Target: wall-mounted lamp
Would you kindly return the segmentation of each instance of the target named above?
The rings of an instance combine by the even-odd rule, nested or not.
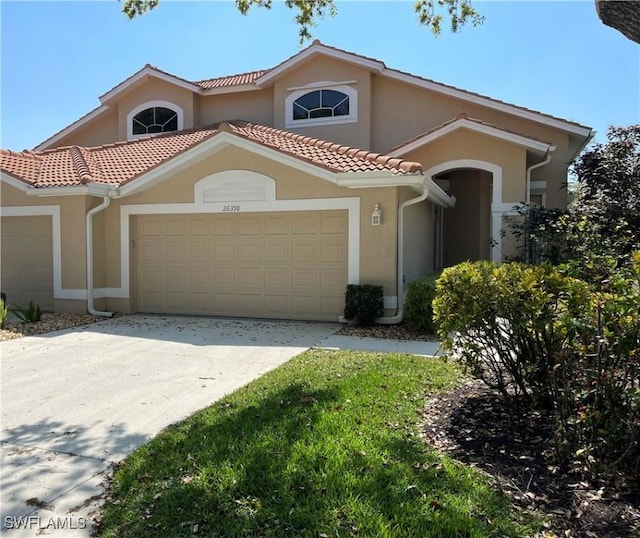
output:
[[[376,204],[371,215],[371,225],[374,226],[378,226],[381,224],[382,212],[379,206],[379,204]]]

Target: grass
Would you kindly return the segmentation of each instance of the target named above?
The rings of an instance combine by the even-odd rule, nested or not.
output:
[[[232,537],[482,537],[531,536],[533,522],[511,509],[506,499],[493,490],[486,476],[436,453],[418,435],[419,412],[427,394],[441,391],[455,384],[460,372],[444,361],[397,354],[380,354],[346,351],[311,350],[179,424],[171,426],[127,458],[114,477],[109,497],[102,514],[101,537],[172,537],[189,536]]]

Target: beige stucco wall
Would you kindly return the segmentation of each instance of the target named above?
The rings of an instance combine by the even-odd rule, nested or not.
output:
[[[496,110],[431,91],[409,84],[396,81],[386,77],[377,76],[372,78],[372,126],[371,150],[384,153],[410,139],[453,119],[459,112],[465,112],[469,118],[478,119],[504,129],[555,145],[558,149],[553,153],[551,163],[535,172],[533,178],[547,180],[552,203],[561,205],[566,198],[566,193],[560,188],[566,179],[567,163],[572,157],[569,148],[569,135],[563,131]]]
[[[464,129],[458,129],[429,144],[407,154],[405,158],[409,160],[416,160],[422,163],[425,172],[434,166],[451,161],[467,159],[489,162],[502,168],[502,201],[517,203],[525,199],[527,153],[525,148],[518,145]]]
[[[118,119],[117,111],[114,109],[106,112],[98,118],[90,122],[86,125],[55,143],[54,147],[75,145],[89,147],[102,145],[115,142],[119,140]]]
[[[222,121],[239,119],[272,127],[274,123],[273,114],[273,90],[269,88],[264,90],[222,94],[207,96],[201,96],[197,98],[199,112],[196,120],[197,126],[205,126]]]
[[[403,247],[404,253],[404,262],[403,279],[406,284],[416,278],[433,273],[433,206],[431,202],[423,201],[404,208],[404,243]],[[417,192],[407,189],[402,189],[400,196],[400,203],[418,196]]]
[[[284,129],[313,137],[359,148],[368,149],[371,141],[371,80],[372,76],[368,70],[348,63],[325,57],[318,56],[297,66],[275,81],[273,96],[274,124],[276,128]],[[298,88],[305,85],[323,81],[340,82],[357,81],[351,85],[358,93],[358,121],[354,123],[293,128],[285,126],[285,100],[291,92],[290,88]]]

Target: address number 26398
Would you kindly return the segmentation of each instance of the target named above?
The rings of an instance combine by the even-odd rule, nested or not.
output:
[[[224,205],[222,211],[225,212],[239,212],[240,210],[240,206],[238,205]]]

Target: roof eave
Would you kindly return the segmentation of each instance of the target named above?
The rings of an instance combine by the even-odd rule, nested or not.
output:
[[[366,172],[341,172],[336,174],[337,182],[338,186],[354,189],[363,188],[405,187],[409,187],[419,191],[424,181],[424,175],[421,173],[407,173],[401,174],[390,171],[368,171]]]
[[[509,103],[498,101],[485,96],[479,95],[431,81],[422,78],[385,67],[381,74],[390,78],[417,86],[489,108],[528,120],[582,136],[586,136],[591,132],[591,128],[550,116],[531,110],[527,110]]]
[[[431,177],[425,177],[424,180],[423,189],[427,191],[427,200],[428,200],[440,206],[447,208],[454,207],[456,201],[455,197],[448,195],[440,186],[435,183]]]
[[[146,77],[152,77],[199,94],[203,93],[203,89],[199,86],[155,69],[149,66],[145,67],[98,98],[103,105],[112,102],[134,85]]]
[[[458,130],[463,128],[481,134],[494,137],[542,153],[552,152],[556,150],[556,146],[549,143],[529,138],[525,136],[510,132],[488,125],[482,124],[466,119],[459,119],[447,124],[442,127],[396,147],[389,152],[390,157],[400,157]]]
[[[0,170],[0,181],[1,181],[25,193],[28,193],[28,191],[32,191],[36,188],[32,184],[24,180],[18,176],[12,174],[4,170]]]
[[[212,88],[208,89],[201,88],[201,94],[204,96],[218,95],[225,94],[246,92],[262,90],[262,88],[254,84],[241,84],[243,85],[228,86],[216,88]]]
[[[354,54],[327,47],[319,43],[314,43],[305,49],[281,63],[256,80],[256,84],[262,87],[270,86],[274,81],[277,78],[287,71],[316,54],[322,54],[366,68],[378,73],[382,73],[386,69],[384,63],[359,57]]]

